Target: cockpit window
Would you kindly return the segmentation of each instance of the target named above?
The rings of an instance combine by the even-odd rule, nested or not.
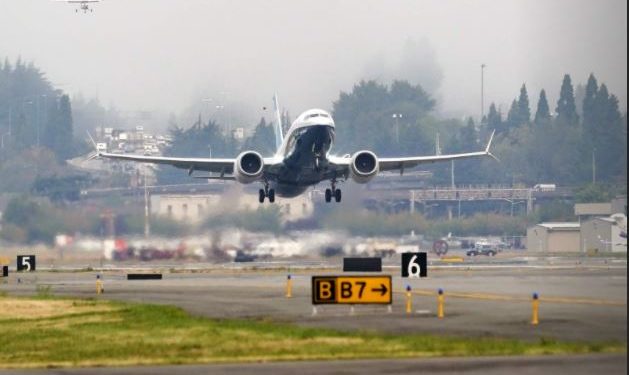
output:
[[[324,117],[328,118],[330,117],[326,114],[322,113],[317,113],[309,115],[305,118],[308,119],[316,117]]]

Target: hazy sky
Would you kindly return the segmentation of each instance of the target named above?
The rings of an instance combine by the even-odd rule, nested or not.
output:
[[[70,93],[96,96],[103,102],[127,110],[157,110],[177,113],[198,106],[207,110],[220,100],[243,103],[253,112],[270,103],[273,92],[278,92],[282,103],[294,116],[310,107],[330,108],[341,90],[349,91],[354,83],[363,78],[374,78],[385,82],[393,78],[410,79],[430,89],[438,100],[440,110],[449,114],[478,116],[480,109],[480,64],[487,64],[485,79],[486,104],[495,100],[505,111],[525,81],[534,106],[541,88],[546,87],[553,109],[563,75],[570,72],[575,82],[584,82],[592,71],[620,98],[622,108],[627,109],[627,5],[625,0],[566,0],[478,1],[328,0],[304,1],[293,0],[225,1],[195,0],[102,0],[90,14],[75,13],[73,5],[47,0],[0,0],[0,57],[22,58],[36,63],[57,86]],[[201,98],[212,98],[214,102],[201,102]]]

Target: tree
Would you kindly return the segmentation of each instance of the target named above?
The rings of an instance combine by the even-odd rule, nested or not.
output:
[[[26,196],[22,196],[11,199],[8,203],[3,215],[3,223],[22,229],[26,235],[25,239],[29,242],[44,242],[51,243],[58,232],[62,230],[64,222],[56,217],[51,208],[44,204],[30,199]]]
[[[72,146],[73,136],[73,123],[71,105],[68,95],[62,95],[58,102],[54,100],[50,106],[48,114],[48,121],[43,132],[42,140],[42,144],[50,149],[55,153],[58,160],[63,161],[73,156],[74,150]]]
[[[570,75],[566,74],[563,79],[559,98],[556,109],[557,117],[557,121],[561,123],[573,125],[577,125],[579,118],[576,109],[573,86],[571,80]]]
[[[591,142],[596,150],[597,158],[597,173],[601,179],[608,180],[615,176],[619,176],[626,175],[626,159],[621,160],[623,142],[620,135],[622,134],[623,126],[622,118],[618,108],[618,100],[615,95],[609,95],[606,84],[601,84],[596,96],[594,104],[596,114],[591,135]],[[626,139],[626,132],[624,136]]]
[[[502,121],[502,117],[501,113],[497,111],[495,104],[495,103],[492,102],[490,106],[489,111],[487,118],[487,126],[489,130],[493,130],[502,131],[503,126]]]
[[[170,131],[173,141],[171,145],[164,152],[166,156],[191,157],[229,157],[234,157],[237,152],[235,140],[233,136],[229,135],[223,135],[220,128],[216,122],[209,120],[206,124],[202,124],[200,117],[190,128],[186,129],[178,127],[171,128]],[[189,182],[189,177],[184,173],[169,166],[165,166],[159,168],[158,181],[165,184],[172,183],[184,183]]]
[[[19,152],[31,147],[44,145],[55,151],[57,160],[64,160],[73,155],[74,145],[72,119],[70,101],[67,96],[62,96],[58,104],[57,99],[62,94],[60,90],[55,90],[42,72],[32,63],[25,63],[19,57],[13,67],[6,58],[0,70],[0,134],[6,135],[3,143],[5,147],[10,147],[12,154]],[[50,107],[50,103],[56,103],[54,114]]]
[[[360,81],[353,89],[351,93],[341,92],[338,100],[334,102],[333,113],[337,126],[338,152],[353,152],[363,148],[373,149],[378,155],[398,155],[402,153],[416,153],[418,149],[432,149],[434,145],[434,137],[437,131],[435,123],[429,116],[435,105],[435,101],[424,90],[421,85],[412,85],[405,81],[394,81],[390,87],[373,81]]]
[[[597,101],[596,99],[598,91],[599,90],[597,81],[593,74],[590,74],[585,90],[585,95],[582,106],[583,112],[583,124],[585,131],[591,135],[594,131],[596,125],[597,109]]]
[[[275,141],[274,124],[272,123],[267,124],[264,116],[257,125],[251,137],[250,137],[244,142],[243,149],[246,150],[254,150],[261,153],[263,155],[272,155],[275,151]]]
[[[519,113],[519,106],[517,100],[514,99],[511,104],[509,111],[507,115],[506,124],[507,131],[509,131],[513,129],[518,127],[520,118]]]
[[[61,203],[73,201],[78,201],[80,198],[80,191],[91,185],[94,181],[89,175],[79,174],[63,176],[54,175],[45,177],[46,176],[38,176],[32,186],[31,190],[34,194],[48,197],[53,203]]]
[[[550,120],[550,113],[545,90],[542,88],[539,98],[537,106],[537,110],[535,115],[535,119],[534,121],[536,125],[547,124]]]
[[[517,126],[524,124],[528,124],[530,121],[530,108],[528,95],[525,83],[523,84],[520,90],[520,93],[518,101],[518,113],[517,111],[518,119]]]

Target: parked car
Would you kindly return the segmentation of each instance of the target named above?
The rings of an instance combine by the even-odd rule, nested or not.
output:
[[[475,247],[467,251],[466,254],[468,256],[476,256],[481,255],[490,256],[494,256],[499,252],[498,248],[490,244],[485,244],[477,243]]]

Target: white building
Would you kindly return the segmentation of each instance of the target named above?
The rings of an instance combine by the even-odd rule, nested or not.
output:
[[[274,204],[265,203],[260,205],[257,194],[227,192],[223,194],[157,194],[151,195],[151,214],[167,217],[180,221],[198,222],[207,216],[217,212],[255,210],[259,207],[265,207],[278,206],[282,215],[282,221],[293,221],[310,217],[314,210],[314,204],[307,193],[291,199],[277,197]]]

